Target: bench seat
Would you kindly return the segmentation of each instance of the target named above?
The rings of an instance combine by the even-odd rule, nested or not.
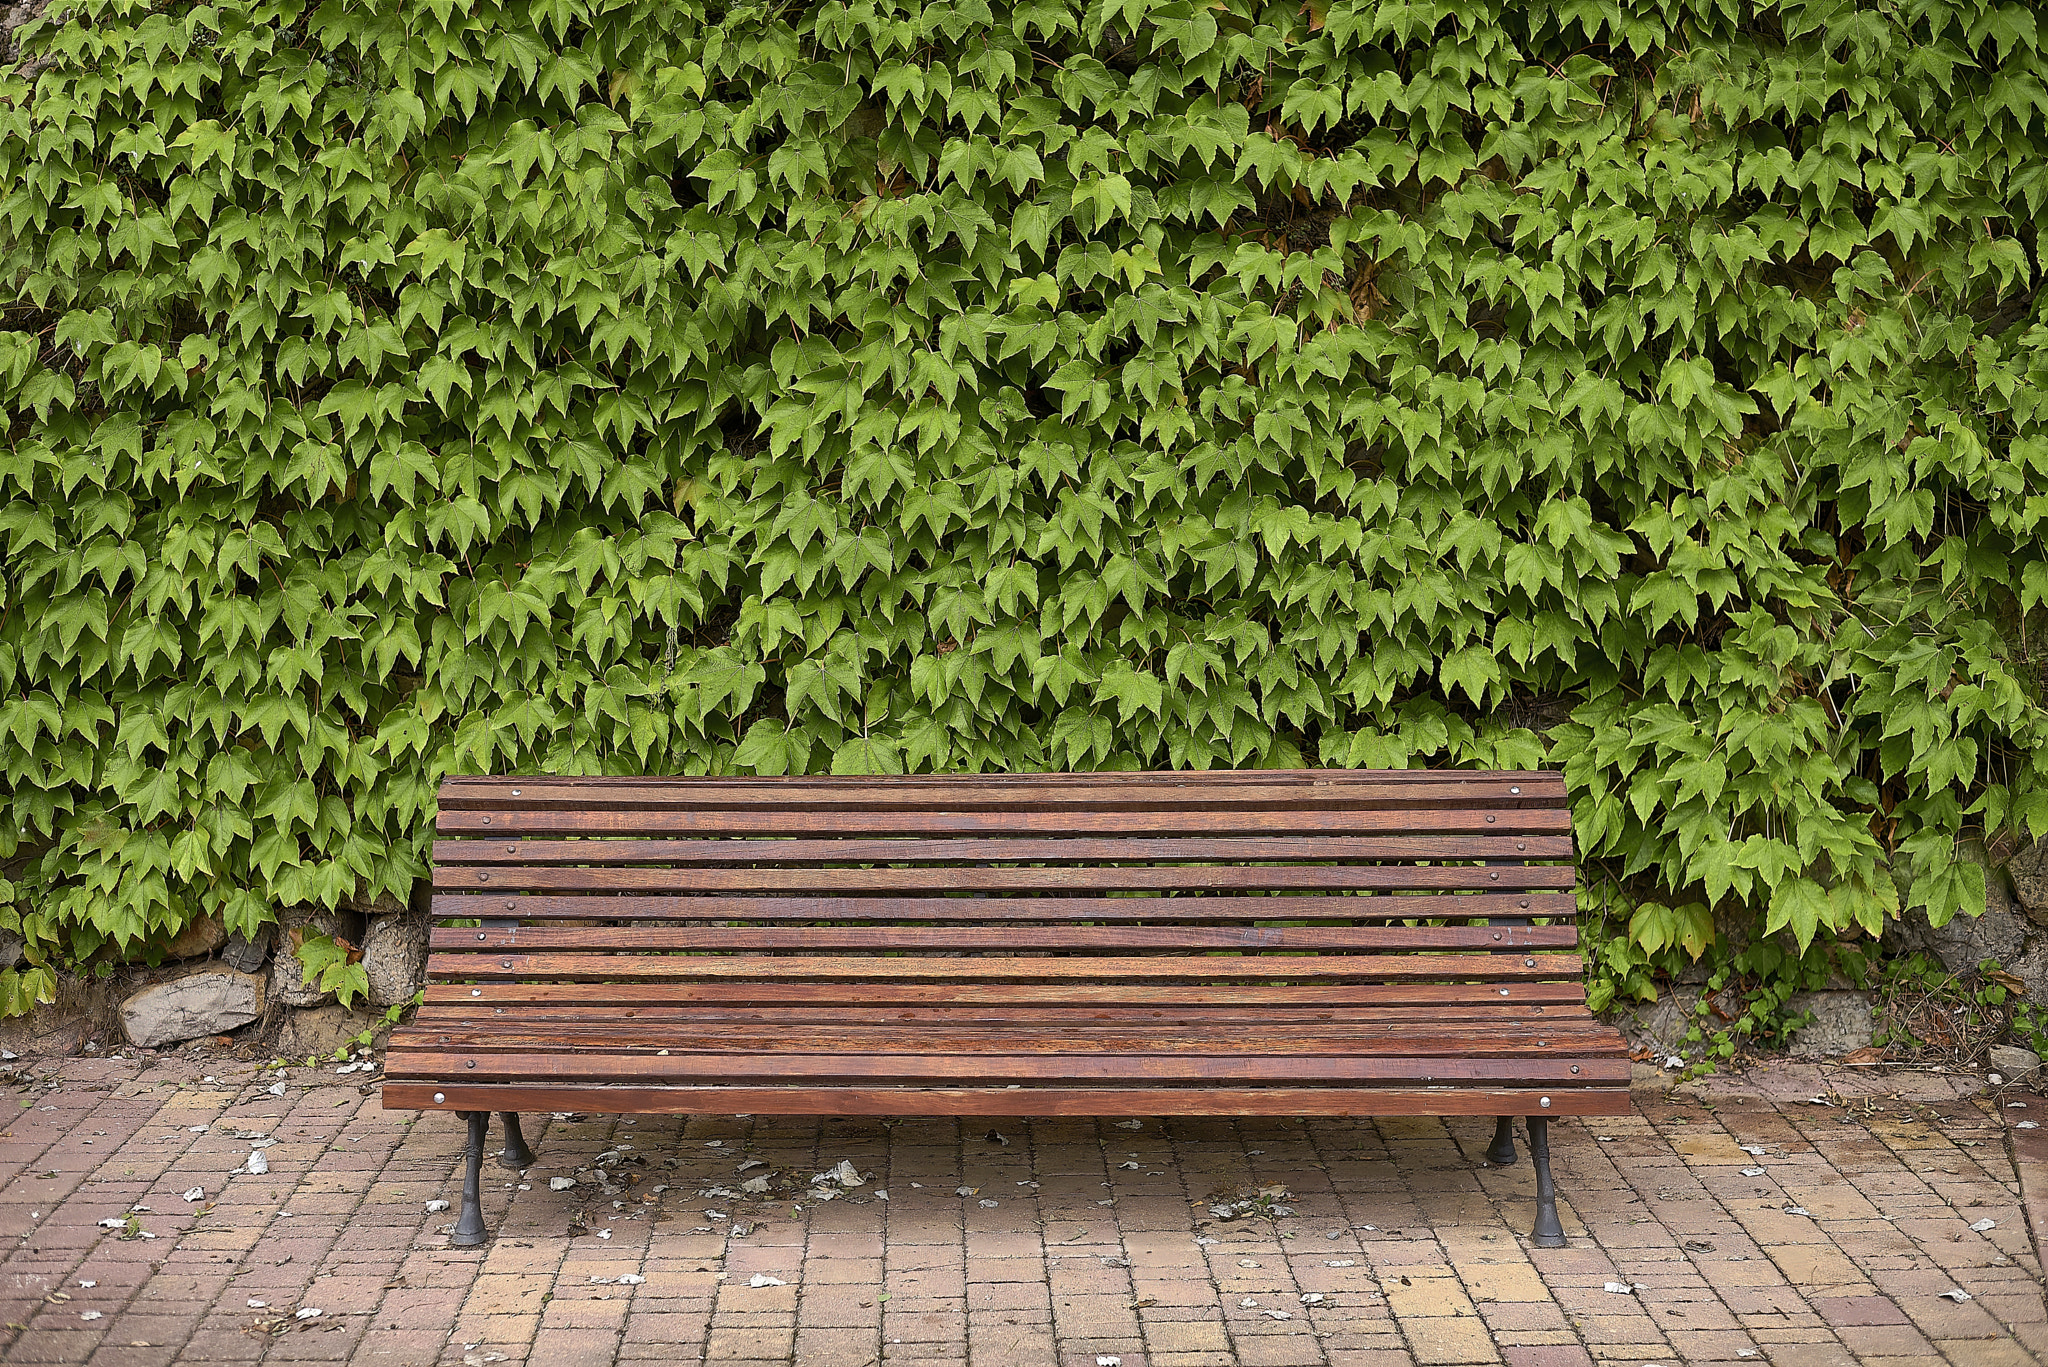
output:
[[[1514,1161],[1508,1117],[1527,1116],[1539,1183],[1538,1242],[1562,1242],[1549,1189],[1547,1119],[1627,1112],[1629,1063],[1618,1034],[1586,1011],[1577,942],[1570,829],[1560,777],[1545,773],[1294,771],[1287,772],[766,779],[456,778],[442,787],[428,991],[421,1011],[390,1041],[385,1104],[466,1115],[474,1174],[491,1110],[507,1117],[506,1162],[531,1162],[515,1116],[532,1110],[662,1114],[1241,1116],[1494,1115],[1493,1160]],[[486,1237],[466,1195],[458,1243]]]

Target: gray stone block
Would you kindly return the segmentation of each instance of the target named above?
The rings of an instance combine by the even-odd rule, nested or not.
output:
[[[253,1022],[264,1009],[266,995],[263,977],[218,967],[202,967],[184,975],[139,989],[121,1004],[121,1017],[125,1036],[134,1045],[151,1048],[205,1036],[222,1034]]]
[[[1871,994],[1859,991],[1817,991],[1796,994],[1787,1001],[1788,1011],[1810,1012],[1814,1019],[1806,1026],[1792,1033],[1787,1041],[1792,1053],[1811,1055],[1840,1055],[1871,1046],[1873,1036],[1874,1010]]]
[[[425,982],[428,947],[428,919],[403,912],[371,917],[363,938],[363,963],[367,973],[369,1002],[381,1008],[409,1002]]]

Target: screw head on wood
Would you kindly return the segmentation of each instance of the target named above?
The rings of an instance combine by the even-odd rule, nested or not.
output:
[[[1580,1073],[1581,1071],[1580,1065],[1572,1065],[1570,1069],[1571,1073],[1575,1075]]]
[[[1552,1105],[1550,1097],[1542,1097],[1539,1101],[1540,1106],[1547,1109]]]
[[[1534,968],[1536,965],[1536,961],[1532,958],[1525,958],[1524,963],[1525,967],[1530,968]]]
[[[482,816],[482,824],[490,824],[492,818],[488,815]]]
[[[516,797],[521,795],[521,790],[517,788],[511,789],[511,795]]]
[[[1510,789],[1511,794],[1519,795],[1520,791],[1519,786],[1515,786]]]
[[[446,1099],[445,1094],[437,1092],[433,1098],[435,1104],[444,1104]]]

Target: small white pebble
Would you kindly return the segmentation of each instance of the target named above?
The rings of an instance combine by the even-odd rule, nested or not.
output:
[[[247,1302],[248,1308],[257,1309],[267,1308],[268,1304],[265,1300],[250,1298]]]
[[[757,1273],[750,1278],[749,1286],[753,1288],[777,1287],[787,1285],[785,1280],[765,1274]]]
[[[295,1312],[295,1318],[302,1320],[307,1320],[321,1316],[323,1312],[320,1308],[310,1307],[302,1307]]]
[[[443,1199],[426,1202],[425,1209],[428,1213],[434,1213],[446,1211],[451,1208],[451,1202]]]

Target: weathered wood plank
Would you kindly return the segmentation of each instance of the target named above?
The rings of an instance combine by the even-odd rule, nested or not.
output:
[[[1253,836],[1384,835],[1569,835],[1569,813],[1560,807],[1504,808],[1420,807],[1405,803],[1378,809],[1346,804],[1329,808],[1210,810],[1177,803],[1155,810],[1134,811],[1092,806],[1058,810],[972,810],[952,803],[928,810],[807,810],[767,807],[756,810],[639,810],[566,804],[552,810],[443,808],[436,827],[443,836],[752,836],[997,836],[1010,834],[1059,835]]]
[[[508,948],[528,952],[563,950],[623,953],[682,951],[854,950],[907,952],[923,950],[1051,950],[1083,952],[1241,949],[1343,951],[1566,949],[1577,946],[1577,929],[1570,925],[1543,927],[1212,927],[928,927],[652,928],[634,927],[435,929],[429,944],[436,951],[489,953]]]
[[[914,921],[1251,921],[1523,918],[1566,919],[1577,913],[1573,894],[1533,892],[1502,894],[1456,893],[1280,896],[1211,894],[1078,897],[989,895],[915,898],[887,895],[782,897],[748,895],[502,894],[439,893],[431,901],[434,916],[449,919],[581,920]]]
[[[1219,1086],[1103,1088],[724,1087],[561,1085],[471,1085],[451,1081],[392,1079],[384,1087],[384,1106],[440,1112],[480,1111],[693,1114],[932,1116],[1098,1116],[1103,1118],[1173,1116],[1627,1115],[1633,1106],[1627,1088],[1524,1089],[1483,1087],[1399,1088],[1343,1087],[1232,1088]]]
[[[1362,862],[1571,860],[1573,850],[1570,836],[1494,836],[1295,837],[1198,839],[1129,837],[860,839],[761,838],[436,840],[432,857],[437,864],[524,865],[528,864],[625,865],[966,863],[970,862],[1157,863]]]
[[[1329,865],[895,868],[582,868],[551,865],[490,868],[442,865],[432,871],[436,890],[528,890],[704,893],[881,892],[928,893],[974,891],[1277,891],[1369,889],[1390,892],[1438,890],[1561,890],[1574,886],[1575,870],[1563,865],[1514,865],[1503,867],[1380,865]]]
[[[503,1053],[486,1050],[450,1051],[414,1047],[392,1057],[388,1067],[401,1074],[491,1082],[543,1078],[559,1082],[750,1084],[774,1081],[829,1084],[976,1085],[1028,1082],[1061,1085],[1184,1083],[1319,1084],[1418,1083],[1436,1085],[1509,1082],[1558,1089],[1628,1081],[1628,1059],[1515,1058],[1254,1054],[955,1054],[657,1053],[651,1046],[636,1051]]]
[[[1212,1007],[1220,998],[1212,984],[1166,984],[1132,981],[969,981],[956,977],[945,983],[782,980],[675,982],[617,982],[604,984],[602,1000],[625,1007],[693,1007],[699,1004],[874,1006],[1107,1006]],[[1289,1009],[1326,1006],[1347,1011],[1374,1010],[1397,1005],[1453,1007],[1518,1006],[1542,1010],[1583,1007],[1583,983],[1536,981],[1510,984],[1413,982],[1365,983],[1234,983],[1227,999],[1248,1008]],[[479,981],[473,985],[430,981],[426,989],[427,1004],[461,1001],[518,1009],[536,1003],[586,1004],[596,994],[584,983]]]
[[[997,981],[1137,979],[1332,979],[1499,981],[1576,978],[1583,969],[1579,956],[1559,953],[1517,954],[1219,954],[1167,957],[868,958],[819,955],[700,954],[616,955],[569,952],[497,952],[486,954],[431,954],[427,970],[432,981],[502,979],[604,982],[643,980],[742,979],[757,983],[778,979]]]

